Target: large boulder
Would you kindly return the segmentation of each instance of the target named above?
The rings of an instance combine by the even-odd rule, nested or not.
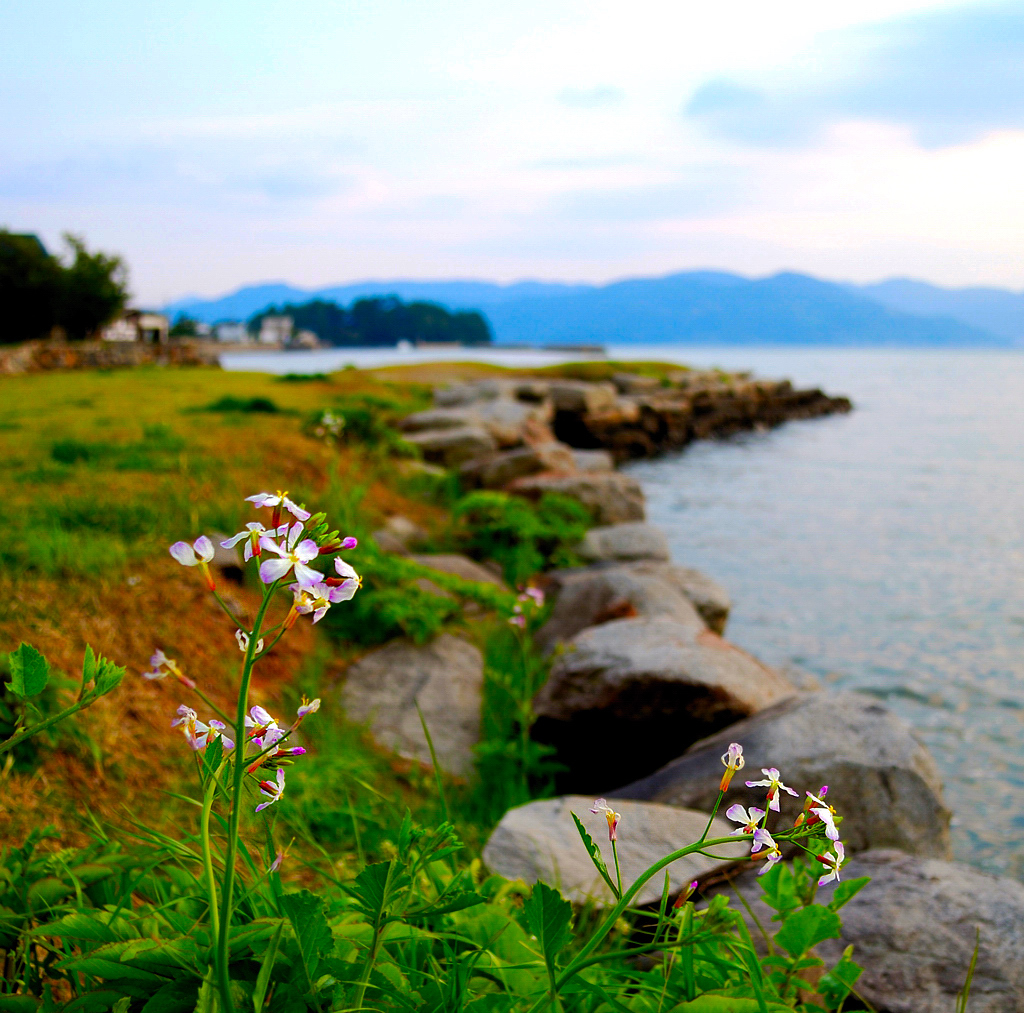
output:
[[[472,409],[464,407],[439,407],[414,413],[406,417],[399,423],[399,427],[403,432],[410,433],[458,428],[477,423],[476,416]]]
[[[729,594],[723,586],[710,577],[698,570],[673,564],[663,565],[653,563],[639,562],[633,568],[635,572],[649,572],[657,575],[677,589],[692,603],[711,630],[723,636],[732,605]]]
[[[510,491],[538,501],[545,493],[555,492],[577,500],[590,510],[598,524],[615,524],[628,521],[643,521],[645,516],[643,491],[639,483],[631,477],[617,472],[589,472],[575,475],[540,474],[516,480],[509,487]]]
[[[614,459],[608,451],[599,449],[586,450],[576,449],[572,451],[576,470],[582,472],[608,472],[614,470]]]
[[[853,945],[853,958],[864,970],[855,987],[879,1013],[948,1013],[956,1008],[957,993],[963,988],[977,940],[978,958],[967,1009],[975,1013],[1017,1013],[1024,1008],[1024,885],[1014,879],[992,876],[961,864],[912,856],[895,849],[878,849],[859,854],[842,868],[842,880],[869,877],[871,881],[840,910],[842,925],[840,938],[823,940],[814,950],[831,967],[849,945]],[[733,881],[763,927],[776,931],[770,920],[774,912],[761,899],[753,869]],[[737,904],[750,927],[756,945],[762,938],[752,918]],[[827,905],[835,886],[819,888],[817,901]]]
[[[704,623],[692,604],[677,588],[656,574],[638,573],[624,566],[610,566],[556,572],[548,577],[556,589],[555,603],[550,618],[536,634],[536,643],[544,651],[550,651],[559,643],[567,642],[587,628],[615,619],[637,617],[661,617],[671,619],[698,632],[703,628]]]
[[[490,870],[510,879],[522,879],[531,884],[540,880],[560,889],[567,898],[579,904],[591,899],[605,905],[614,897],[595,869],[583,845],[571,815],[575,811],[601,849],[613,878],[614,868],[604,815],[590,813],[594,800],[591,796],[567,796],[532,802],[507,812],[491,835],[482,855]],[[708,815],[655,804],[624,801],[615,805],[620,814],[617,842],[623,885],[628,886],[655,861],[700,839],[708,820]],[[722,863],[694,853],[668,866],[672,894]],[[663,892],[664,874],[660,873],[651,878],[639,892],[634,903],[645,904],[658,900]],[[717,849],[724,860],[739,858],[747,851],[743,843]],[[711,837],[726,836],[730,826],[717,817],[712,826]]]
[[[395,640],[361,658],[349,668],[340,697],[350,721],[368,724],[377,741],[403,755],[430,764],[431,758],[416,705],[420,707],[442,769],[465,777],[473,769],[473,748],[479,737],[484,658],[476,647],[445,632],[425,646],[403,639]]]
[[[492,452],[497,448],[496,441],[487,430],[477,426],[463,425],[457,427],[441,429],[432,429],[409,433],[406,437],[407,441],[419,447],[426,459],[449,467],[455,467],[464,462]]]
[[[779,768],[785,782],[801,794],[795,799],[783,793],[780,825],[791,825],[803,804],[805,790],[815,791],[827,783],[829,801],[844,818],[840,830],[849,853],[887,846],[930,857],[950,857],[949,812],[943,804],[940,779],[933,758],[904,721],[870,697],[848,692],[834,694],[818,692],[786,699],[692,746],[686,753],[644,778],[615,791],[616,796],[695,808],[712,807],[723,768],[719,759],[733,740],[743,745],[747,769],[733,781],[728,801],[763,806],[763,788],[746,789],[744,780],[761,780],[761,767]]]
[[[570,448],[558,441],[548,441],[501,452],[467,462],[460,467],[460,475],[467,484],[492,489],[502,488],[518,478],[546,471],[564,473],[571,473],[576,470],[574,456]]]
[[[559,759],[570,770],[558,780],[562,790],[600,791],[626,784],[665,762],[686,745],[769,706],[794,693],[792,686],[780,675],[708,630],[694,613],[687,621],[660,616],[617,619],[586,629],[574,637],[554,662],[548,682],[535,698],[535,737],[556,747]]]
[[[505,589],[505,583],[493,572],[471,559],[461,554],[414,554],[410,558],[415,562],[435,570],[463,578],[468,580],[492,584]]]
[[[586,414],[591,414],[610,409],[616,404],[618,390],[612,383],[592,383],[580,381],[558,381],[550,384],[550,395],[555,411]]]
[[[528,403],[504,397],[494,399],[473,404],[472,409],[482,427],[488,431],[500,447],[515,447],[532,437],[550,436],[548,425],[552,417],[550,402]]]
[[[640,522],[632,522],[591,528],[575,551],[580,557],[590,562],[629,561],[644,559],[669,560],[670,554],[667,538],[661,529],[651,524]]]
[[[383,526],[372,534],[373,539],[383,551],[404,555],[408,554],[410,544],[427,538],[427,533],[412,521],[402,515],[393,515],[386,520]]]

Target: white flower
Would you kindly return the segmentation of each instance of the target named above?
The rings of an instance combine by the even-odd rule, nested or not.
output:
[[[169,546],[169,552],[174,559],[184,566],[199,566],[204,576],[208,589],[213,590],[215,585],[209,570],[208,563],[213,559],[215,551],[212,543],[208,537],[201,536],[191,545],[181,540]]]
[[[262,493],[247,497],[246,500],[253,503],[258,507],[280,508],[282,506],[300,521],[305,521],[309,519],[311,514],[297,505],[288,498],[287,492],[278,491],[274,494]]]
[[[250,640],[250,636],[241,630],[236,628],[235,635],[240,651],[244,653],[248,650]],[[264,639],[260,638],[257,643],[256,654],[262,654],[264,646]]]
[[[774,865],[782,859],[781,851],[769,832],[762,828],[757,828],[754,832],[754,839],[750,853],[755,854],[763,848],[767,849],[764,854],[765,864],[757,875],[762,875],[769,871]]]
[[[196,711],[182,704],[178,709],[178,717],[171,722],[171,727],[181,727],[183,734],[193,750],[197,751],[203,749],[215,738],[220,736],[225,749],[234,749],[234,741],[223,734],[227,727],[223,722],[214,719],[207,724],[199,720]]]
[[[302,704],[297,711],[297,715],[300,720],[309,714],[317,712],[320,708],[321,704],[321,700],[317,698],[312,701],[308,702],[304,699]]]
[[[260,522],[248,522],[245,530],[220,543],[222,547],[229,549],[235,547],[242,539],[246,540],[243,552],[244,561],[249,561],[254,555],[259,556],[261,551],[260,542],[261,538],[265,536],[279,537],[287,531],[287,524],[267,530]]]
[[[261,540],[261,546],[282,558],[276,559],[268,559],[261,563],[259,571],[261,580],[267,584],[271,584],[287,575],[293,568],[297,582],[305,588],[323,580],[323,574],[306,565],[319,555],[319,548],[312,539],[300,540],[303,528],[301,523],[296,522],[287,534],[285,541],[280,546],[266,535]]]
[[[280,739],[284,734],[277,722],[264,708],[258,705],[254,705],[250,709],[249,713],[245,718],[245,727],[251,729],[249,737],[261,750]]]
[[[617,825],[621,817],[619,813],[615,812],[608,804],[606,799],[599,797],[595,802],[590,811],[595,814],[600,813],[604,813],[608,824],[609,836],[609,841],[615,841],[617,838],[616,833]]]
[[[722,754],[721,761],[726,768],[720,783],[720,792],[727,791],[735,773],[744,767],[745,763],[742,744],[730,743],[726,754]]]
[[[271,805],[279,801],[283,795],[285,786],[285,774],[283,769],[277,768],[275,781],[259,781],[260,790],[263,795],[268,797],[269,801],[264,802],[257,806],[255,811],[259,812]]]
[[[313,623],[318,622],[326,613],[331,605],[351,599],[358,588],[358,583],[353,580],[346,580],[338,586],[332,587],[321,580],[307,587],[297,584],[289,586],[294,594],[294,610],[301,614],[313,613]]]
[[[831,841],[836,842],[839,840],[839,832],[834,821],[835,809],[829,805],[822,799],[807,791],[806,793],[809,799],[818,805],[810,809],[811,813],[818,817],[824,825],[826,835]]]
[[[734,804],[727,810],[725,815],[730,820],[743,825],[730,833],[734,835],[743,834],[754,834],[765,814],[763,810],[756,807],[750,807],[749,811],[739,804]]]
[[[840,880],[840,869],[845,860],[845,852],[844,845],[838,841],[834,841],[834,850],[835,854],[828,853],[823,856],[818,856],[818,860],[830,870],[818,880],[818,885],[822,886],[829,882]]]
[[[797,798],[797,793],[782,783],[780,779],[780,772],[775,768],[762,768],[762,772],[765,776],[766,780],[746,782],[747,787],[763,786],[768,788],[767,797],[769,809],[776,812],[780,811],[779,796],[780,789]]]

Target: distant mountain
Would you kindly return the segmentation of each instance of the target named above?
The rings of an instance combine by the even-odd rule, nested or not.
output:
[[[912,314],[946,316],[1018,343],[1024,341],[1024,293],[988,287],[975,287],[948,289],[909,279],[897,278],[873,284],[849,287],[890,308]]]
[[[323,298],[346,304],[360,297],[393,294],[405,300],[433,301],[454,309],[481,309],[486,313],[499,343],[551,344],[586,343],[667,343],[932,346],[1010,345],[1018,334],[965,321],[946,311],[906,309],[892,305],[891,283],[860,288],[787,272],[756,280],[725,272],[691,271],[660,278],[631,279],[601,286],[535,282],[502,285],[477,281],[371,281],[306,291],[283,284],[252,286],[215,300],[183,299],[164,308],[173,315],[182,312],[206,322],[246,318],[271,306]]]

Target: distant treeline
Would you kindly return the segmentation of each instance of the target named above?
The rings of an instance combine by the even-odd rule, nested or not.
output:
[[[48,336],[58,327],[68,339],[82,339],[90,336],[122,311],[127,300],[126,271],[120,257],[88,252],[82,240],[70,234],[64,236],[69,255],[65,262],[49,253],[36,235],[18,234],[0,228],[0,305],[4,310],[0,322],[0,343],[11,344]]]
[[[258,333],[265,317],[283,315],[292,317],[296,329],[313,331],[322,342],[337,346],[394,346],[400,341],[446,342],[467,345],[483,345],[491,343],[492,335],[489,324],[479,312],[469,311],[451,312],[439,305],[428,302],[405,302],[394,296],[356,300],[348,309],[334,302],[317,299],[299,305],[289,303],[279,307],[271,307],[251,317],[247,323],[250,333]]]

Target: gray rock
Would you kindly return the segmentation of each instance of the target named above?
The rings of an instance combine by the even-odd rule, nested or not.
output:
[[[635,479],[617,472],[593,472],[575,475],[563,476],[542,474],[517,480],[510,485],[510,491],[538,501],[546,492],[554,492],[574,498],[590,509],[598,524],[615,524],[623,522],[644,520],[644,495],[641,487]]]
[[[642,394],[660,391],[664,388],[659,378],[620,372],[613,375],[612,380],[619,393],[625,395]]]
[[[415,433],[436,430],[456,429],[479,422],[472,408],[464,407],[439,407],[414,413],[401,420],[399,427],[404,433]]]
[[[504,582],[487,568],[463,555],[459,554],[419,554],[409,557],[415,562],[443,573],[451,574],[469,580],[491,584],[504,588]]]
[[[461,426],[457,428],[443,429],[434,429],[408,434],[406,439],[420,448],[425,458],[448,467],[453,467],[473,458],[479,457],[494,451],[497,445],[490,433],[484,429],[474,426]]]
[[[614,868],[604,815],[589,812],[595,800],[590,796],[565,796],[532,802],[507,812],[491,835],[482,855],[490,870],[509,879],[522,879],[529,883],[542,881],[560,889],[567,898],[578,904],[590,900],[606,905],[614,897],[594,868],[570,814],[575,811],[601,849],[613,877]],[[615,805],[621,816],[616,840],[624,886],[631,883],[654,862],[699,839],[707,823],[707,815],[655,804],[624,801]],[[676,893],[686,884],[722,863],[694,854],[679,860],[668,867],[672,893]],[[645,904],[660,899],[665,875],[659,872],[640,891],[634,903]],[[741,843],[717,849],[725,860],[741,857],[747,849]],[[711,836],[725,836],[731,828],[720,819],[715,819]]]
[[[692,746],[686,753],[649,776],[617,790],[617,796],[697,808],[713,806],[723,768],[719,759],[732,740],[744,745],[746,772],[734,779],[728,801],[763,806],[763,788],[747,789],[743,781],[761,779],[761,767],[777,767],[785,782],[800,793],[798,800],[782,794],[781,824],[791,823],[803,804],[803,792],[829,785],[828,800],[844,818],[840,831],[849,853],[887,846],[930,857],[950,857],[949,812],[943,804],[941,784],[933,758],[904,721],[871,698],[850,692],[834,694],[817,692],[787,699]]]
[[[372,537],[383,551],[404,555],[408,554],[410,544],[425,539],[428,533],[406,517],[399,515],[393,515],[386,520],[382,528],[372,533]]]
[[[955,1008],[956,995],[963,987],[980,929],[978,960],[967,1008],[973,1013],[1016,1013],[1024,1008],[1024,885],[1015,880],[987,875],[964,865],[930,859],[922,860],[891,849],[863,853],[843,868],[843,879],[871,876],[871,882],[842,909],[842,938],[821,943],[817,950],[831,965],[847,945],[854,944],[854,958],[865,970],[856,987],[880,1013],[946,1013]]]
[[[242,550],[244,545],[244,540],[231,548],[224,547],[220,542],[229,540],[230,536],[224,533],[213,531],[208,535],[214,547],[214,555],[211,561],[212,565],[223,570],[240,571],[244,565]]]
[[[723,635],[731,608],[731,599],[724,587],[705,574],[698,570],[671,564],[663,564],[640,562],[634,566],[634,571],[652,573],[669,583],[689,599],[711,630],[719,635]]]
[[[456,383],[434,389],[434,402],[437,407],[459,407],[471,404],[481,396],[474,383]]]
[[[624,561],[647,559],[666,561],[670,558],[668,542],[664,532],[653,525],[641,522],[633,522],[593,528],[588,531],[583,541],[576,549],[577,554],[589,562]]]
[[[589,568],[552,574],[551,579],[556,589],[555,603],[550,618],[536,634],[537,645],[544,651],[550,651],[556,644],[568,641],[587,628],[615,619],[637,617],[663,617],[690,627],[698,633],[705,625],[690,602],[675,588],[655,575],[634,572],[624,566]]]
[[[592,414],[608,410],[616,405],[617,391],[613,384],[605,383],[591,383],[579,381],[557,381],[550,384],[550,396],[556,411]]]
[[[605,450],[572,450],[576,470],[582,472],[608,472],[614,470],[614,460],[609,452]]]
[[[536,737],[557,747],[560,762],[570,764],[570,771],[559,782],[565,790],[603,790],[631,782],[699,738],[775,703],[795,692],[780,675],[705,628],[695,613],[689,623],[662,617],[616,619],[585,630],[574,637],[554,662],[549,680],[535,699]]]
[[[442,769],[458,775],[466,776],[473,770],[473,748],[479,737],[483,660],[477,647],[444,632],[428,645],[417,645],[405,639],[396,640],[364,656],[349,668],[341,696],[348,718],[355,723],[368,723],[377,741],[400,754],[430,764],[430,755],[416,708],[418,700]]]
[[[502,488],[518,478],[546,471],[569,473],[575,472],[574,454],[566,445],[556,441],[552,441],[505,451],[497,454],[467,462],[460,468],[460,474],[467,483],[492,489]]]
[[[480,425],[487,430],[500,447],[513,447],[519,445],[532,435],[546,433],[552,415],[550,402],[532,404],[504,397],[475,404],[472,409]]]

